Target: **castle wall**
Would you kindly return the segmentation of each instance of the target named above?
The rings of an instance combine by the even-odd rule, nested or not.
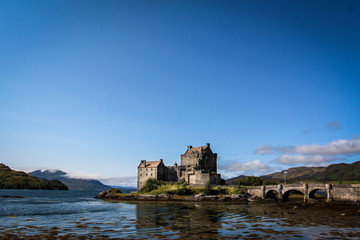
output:
[[[181,165],[184,166],[194,166],[198,165],[199,159],[199,155],[195,153],[189,154],[188,155],[182,154],[181,157]]]
[[[197,181],[193,184],[199,185],[203,185],[207,184],[210,180],[210,173],[202,173],[202,171],[200,170],[196,171],[195,172],[195,181]]]
[[[206,152],[203,157],[201,162],[202,164],[202,169],[204,169],[210,172],[211,173],[217,173],[217,153],[213,154],[209,152]]]
[[[167,167],[165,173],[164,178],[162,178],[166,181],[178,181],[178,177],[177,168],[171,167]]]
[[[220,174],[211,174],[210,177],[210,183],[213,184],[217,185],[221,185],[222,181],[221,183],[221,178]]]
[[[137,190],[139,191],[145,184],[148,179],[151,178],[159,179],[158,168],[156,167],[149,168],[147,167],[139,167],[138,170],[138,179]]]

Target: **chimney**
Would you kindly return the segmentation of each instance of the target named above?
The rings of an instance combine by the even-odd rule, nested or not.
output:
[[[193,147],[190,145],[189,145],[187,146],[187,150],[189,150]]]
[[[163,159],[160,159],[160,162],[163,162]]]
[[[210,143],[206,143],[206,147],[209,148],[210,148]]]
[[[141,160],[141,164],[145,164],[146,166],[146,160]]]

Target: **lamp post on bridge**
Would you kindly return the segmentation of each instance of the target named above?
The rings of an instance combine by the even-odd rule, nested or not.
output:
[[[286,185],[286,176],[287,172],[285,170],[284,173],[284,181]]]

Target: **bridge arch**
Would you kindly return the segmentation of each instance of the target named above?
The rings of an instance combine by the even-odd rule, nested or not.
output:
[[[271,198],[273,195],[278,196],[278,200],[283,200],[283,196],[285,195],[285,201],[289,197],[290,193],[289,191],[297,190],[299,193],[304,195],[304,202],[306,202],[311,198],[316,198],[315,192],[319,191],[323,191],[324,199],[326,193],[326,201],[341,200],[360,201],[360,184],[337,184],[333,186],[333,184],[310,184],[304,183],[306,184],[271,185],[266,185],[260,186],[247,188],[247,191],[250,195],[258,197],[263,199],[267,198]]]
[[[323,192],[324,194],[325,192],[324,197],[325,198],[327,198],[327,190],[323,188],[313,188],[315,189],[311,189],[309,192],[309,199],[318,199],[315,194],[319,191]]]
[[[268,198],[272,199],[276,199],[276,200],[280,199],[280,195],[278,191],[274,190],[271,190],[267,191],[265,195],[265,199]]]
[[[302,199],[304,198],[304,194],[305,196],[304,192],[297,189],[288,189],[290,190],[286,190],[282,196],[283,201],[286,202],[290,200],[290,195],[295,194],[301,194],[303,196]]]

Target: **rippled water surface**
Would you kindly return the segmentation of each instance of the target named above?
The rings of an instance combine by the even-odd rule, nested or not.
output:
[[[157,238],[174,239],[178,238],[199,239],[301,239],[360,239],[360,209],[358,205],[334,208],[330,206],[308,207],[301,204],[290,204],[279,206],[271,202],[261,203],[239,203],[235,204],[219,203],[162,203],[146,202],[128,203],[120,202],[116,203],[93,199],[98,192],[76,191],[0,190],[0,196],[20,196],[24,198],[16,198],[0,197],[0,239],[24,238],[29,239],[57,239],[123,238],[134,239]]]

